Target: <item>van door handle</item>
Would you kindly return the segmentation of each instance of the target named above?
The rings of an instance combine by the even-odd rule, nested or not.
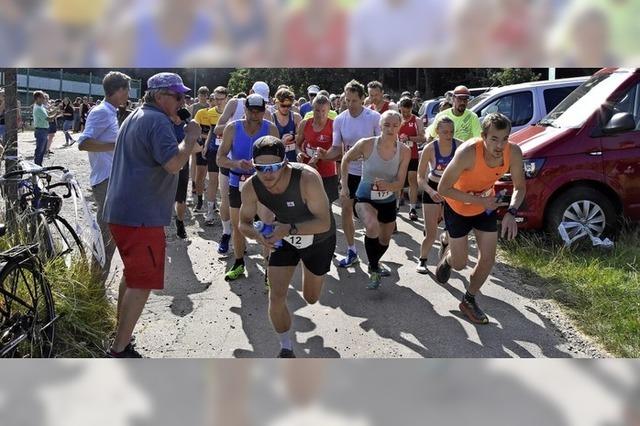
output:
[[[593,152],[589,152],[588,155],[593,156],[602,156],[602,151],[591,151]]]

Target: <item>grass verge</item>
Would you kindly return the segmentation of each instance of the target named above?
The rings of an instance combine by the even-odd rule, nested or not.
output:
[[[44,274],[51,288],[54,300],[56,314],[60,316],[56,323],[56,331],[54,343],[54,357],[80,357],[87,358],[104,356],[104,344],[115,327],[115,308],[106,296],[104,286],[100,279],[92,276],[89,262],[78,257],[74,259],[73,265],[69,269],[62,259],[51,261],[44,265]],[[4,250],[12,246],[6,237],[0,240],[0,250]]]
[[[617,240],[614,249],[607,251],[580,244],[574,247],[566,248],[537,234],[522,234],[514,241],[501,244],[501,255],[513,266],[521,270],[529,280],[533,281],[544,290],[547,295],[560,302],[581,330],[596,339],[611,353],[621,357],[640,357],[640,279],[638,259],[640,259],[640,227],[625,230]]]

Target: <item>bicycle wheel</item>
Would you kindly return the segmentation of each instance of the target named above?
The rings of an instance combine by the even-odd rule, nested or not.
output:
[[[55,312],[53,298],[48,284],[41,273],[38,264],[28,259],[21,262],[9,261],[0,272],[0,353],[5,357],[28,358],[47,358],[53,356],[53,343],[55,335]]]
[[[78,235],[68,222],[63,218],[59,216],[47,217],[49,231],[51,239],[53,258],[62,258],[67,268],[71,268],[74,258],[84,259],[86,254],[82,243]]]

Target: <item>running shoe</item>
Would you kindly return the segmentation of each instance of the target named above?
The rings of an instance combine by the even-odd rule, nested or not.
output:
[[[218,250],[217,250],[219,254],[227,254],[229,251],[229,245],[231,237],[231,234],[222,234],[222,236],[221,240],[219,244]]]
[[[375,290],[379,288],[381,281],[381,277],[380,273],[376,271],[377,272],[372,272],[370,275],[370,280],[367,286],[367,289],[371,290]]]
[[[413,208],[412,208],[409,213],[409,219],[412,221],[416,221],[418,220],[418,216],[416,210]]]
[[[123,351],[119,352],[114,351],[111,347],[105,353],[107,358],[143,358],[143,356],[138,352],[135,349],[131,344],[128,344]]]
[[[377,271],[380,275],[382,277],[389,277],[391,274],[390,270],[386,269],[381,263],[378,271]],[[371,268],[369,266],[368,268],[368,273],[370,274],[373,272]]]
[[[208,211],[205,215],[205,224],[206,226],[210,226],[214,225],[214,212],[212,211]]]
[[[348,250],[347,255],[345,258],[339,261],[339,266],[345,268],[349,267],[359,262],[359,259],[356,252],[351,250]]]
[[[421,274],[426,274],[428,273],[427,264],[427,259],[420,259],[419,262],[418,267],[417,265],[416,271]]]
[[[479,324],[486,324],[489,322],[488,318],[484,312],[480,309],[475,300],[471,302],[463,296],[461,303],[459,304],[459,308],[463,314],[464,313],[472,322]]]
[[[240,264],[241,265],[236,265],[231,268],[225,275],[225,281],[233,281],[243,276],[244,276],[245,270],[245,269],[244,265]]]
[[[449,280],[451,273],[451,267],[446,260],[448,252],[448,246],[444,251],[442,256],[439,261],[437,265],[435,273],[436,279],[439,283],[444,284]]]
[[[277,357],[278,358],[296,358],[295,354],[294,354],[293,350],[282,348],[279,353]]]

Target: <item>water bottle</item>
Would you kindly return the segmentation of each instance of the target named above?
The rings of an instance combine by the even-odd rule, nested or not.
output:
[[[274,229],[273,225],[264,223],[265,222],[259,221],[255,221],[253,225],[254,225],[254,229],[259,232],[266,238],[267,238],[273,233]],[[274,248],[280,248],[282,245],[282,241],[280,240],[274,244]]]
[[[502,189],[496,196],[496,203],[498,203],[506,194],[506,189]],[[489,215],[495,210],[485,210],[485,212],[488,216]]]

